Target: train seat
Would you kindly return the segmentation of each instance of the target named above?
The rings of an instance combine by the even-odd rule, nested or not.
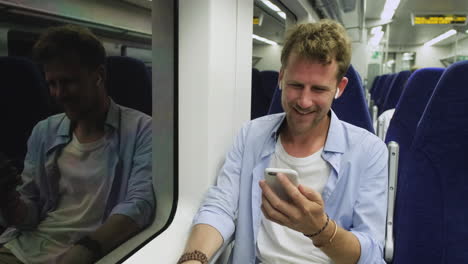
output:
[[[371,93],[371,97],[374,93],[376,88],[377,87],[380,80],[382,76],[380,75],[378,76],[376,76],[373,81],[371,87],[369,91]],[[373,97],[372,99],[374,99]]]
[[[410,77],[397,105],[391,122],[386,134],[386,143],[393,141],[397,142],[400,146],[400,157],[403,149],[408,150],[413,140],[417,125],[440,77],[444,71],[444,68],[423,68],[414,72]]]
[[[379,114],[384,112],[387,110],[395,108],[402,93],[405,87],[406,82],[410,76],[411,72],[407,70],[397,73],[397,74],[390,85],[388,93],[381,108],[379,108]]]
[[[347,122],[367,130],[374,133],[374,129],[372,123],[371,117],[365,100],[364,90],[362,86],[362,82],[360,77],[358,73],[353,66],[350,66],[345,76],[349,79],[348,83],[346,88],[342,94],[339,98],[334,100],[332,104],[332,108],[340,119]]]
[[[252,70],[251,91],[251,119],[254,119],[258,117],[262,116],[262,107],[260,107],[263,95],[261,78],[259,69],[253,68]]]
[[[45,81],[38,67],[29,60],[21,57],[0,57],[0,79],[1,85],[0,108],[2,128],[0,134],[0,152],[3,152],[8,158],[13,159],[18,167],[22,168],[27,149],[27,141],[31,133],[33,128],[38,122],[47,117],[50,113],[47,88]]]
[[[137,59],[129,57],[119,56],[110,56],[106,58],[107,76],[106,85],[109,96],[117,103],[124,106],[138,110],[149,115],[152,115],[152,86],[151,77],[144,63]]]
[[[149,75],[151,82],[152,80],[152,66],[146,66],[147,71]]]
[[[336,99],[333,103],[332,108],[339,118],[344,121],[363,128],[373,133],[374,131],[371,119],[365,100],[363,88],[357,71],[351,66],[350,66],[345,76],[349,79],[347,87],[342,94],[340,98]],[[279,113],[284,111],[281,105],[281,90],[277,87],[273,96],[268,113],[270,114]]]
[[[256,91],[252,100],[252,108],[253,112],[252,119],[263,116],[268,114],[268,110],[275,90],[278,85],[278,79],[279,73],[276,71],[260,71],[260,85],[256,87]]]
[[[397,185],[401,184],[402,180],[398,181],[399,175],[402,175],[402,168],[406,168],[407,164],[409,150],[413,140],[417,125],[438,81],[444,70],[443,68],[424,68],[414,72],[410,77],[398,103],[394,114],[387,131],[385,142],[390,145],[392,141],[398,143],[399,150],[397,157],[390,157],[390,159],[396,158],[396,162],[389,161],[389,166],[395,163],[399,165],[389,171],[389,186],[396,186],[396,190],[400,189]],[[390,245],[386,245],[386,258],[392,259],[393,254],[392,250],[394,247],[392,240],[393,236],[397,236],[398,230],[392,225],[387,226],[387,232],[391,233],[385,243],[390,243]],[[394,215],[395,201],[395,195],[391,200],[389,196],[388,219],[394,219],[398,218]],[[389,194],[395,194],[394,190],[389,189]]]
[[[396,227],[394,264],[418,263],[466,263],[468,259],[468,226],[465,222],[468,218],[468,179],[467,175],[468,167],[465,153],[468,148],[468,90],[463,87],[468,81],[468,61],[464,61],[453,64],[444,71],[425,109],[418,126],[398,185],[396,207]]]
[[[374,79],[373,85],[371,93],[371,99],[374,100],[375,103],[377,99],[379,94],[380,94],[383,84],[385,81],[385,79],[390,75],[388,74],[382,74],[384,75],[379,75],[378,78]]]
[[[381,110],[385,101],[385,99],[390,90],[390,86],[397,74],[395,73],[396,74],[391,74],[387,76],[381,84],[381,86],[379,90],[379,92],[376,96],[376,105],[378,106],[379,110],[379,114],[383,113],[381,111]]]

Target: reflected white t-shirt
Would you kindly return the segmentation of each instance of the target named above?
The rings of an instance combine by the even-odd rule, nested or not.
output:
[[[310,239],[306,237],[301,233],[278,224],[266,219],[262,212],[262,220],[257,238],[257,255],[262,264],[280,264],[293,263],[297,264],[324,263],[332,263],[330,258],[319,249],[315,247]],[[297,158],[290,155],[284,150],[279,136],[275,149],[275,152],[271,159],[269,167],[276,168],[286,168],[296,170],[299,175],[299,183],[303,185],[311,188],[320,193],[322,193],[330,175],[331,167],[321,156],[323,148],[308,157],[302,158]]]
[[[33,264],[56,263],[62,254],[84,235],[94,232],[101,224],[111,183],[107,171],[108,140],[105,136],[94,142],[81,144],[74,135],[72,140],[63,150],[57,162],[60,173],[59,188],[59,199],[56,210],[49,212],[46,218],[40,222],[36,229],[29,231],[22,231],[20,235],[3,246],[12,251],[14,255],[24,263]]]

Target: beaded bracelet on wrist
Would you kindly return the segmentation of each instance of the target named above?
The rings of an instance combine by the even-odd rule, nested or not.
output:
[[[327,218],[326,222],[322,228],[316,232],[312,234],[304,234],[304,236],[311,238],[316,236],[323,232],[325,230],[329,223],[330,218],[329,218],[328,214],[326,214]]]
[[[203,252],[196,250],[192,252],[190,252],[184,253],[180,258],[177,263],[177,264],[181,264],[187,261],[194,260],[199,261],[203,264],[207,264],[208,263],[208,259],[206,255]]]

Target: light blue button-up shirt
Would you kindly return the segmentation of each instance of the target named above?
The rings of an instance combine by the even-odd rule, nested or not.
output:
[[[147,226],[151,222],[155,206],[155,200],[152,182],[152,117],[135,110],[121,106],[111,100],[105,123],[105,130],[109,134],[110,146],[106,165],[111,184],[111,190],[106,201],[106,207],[102,223],[111,215],[120,214],[128,216],[141,227]],[[0,243],[4,243],[16,237],[21,229],[32,229],[47,216],[48,212],[55,210],[59,199],[56,159],[60,153],[61,149],[68,144],[71,139],[71,121],[62,113],[48,118],[38,123],[33,130],[32,134],[28,141],[28,150],[24,164],[24,169],[22,174],[23,184],[19,189],[22,199],[28,208],[28,214],[23,224],[16,229],[12,227],[0,236]]]
[[[331,111],[331,120],[327,138],[322,155],[323,159],[332,166],[331,174],[322,193],[326,213],[342,227],[352,232],[359,240],[361,247],[361,255],[358,264],[384,263],[383,254],[387,200],[388,172],[387,168],[388,154],[385,144],[372,133],[339,120],[335,114]],[[216,186],[210,188],[193,222],[195,224],[208,224],[217,229],[226,241],[235,233],[235,244],[231,257],[231,264],[256,263],[256,246],[257,236],[261,222],[261,197],[262,193],[258,182],[264,178],[264,170],[268,165],[275,150],[276,141],[279,135],[279,129],[285,118],[285,113],[266,116],[249,122],[240,131],[232,148],[228,154],[218,177]]]

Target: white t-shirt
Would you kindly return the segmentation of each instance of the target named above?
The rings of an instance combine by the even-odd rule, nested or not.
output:
[[[321,263],[332,263],[329,257],[313,245],[312,241],[301,233],[281,225],[275,223],[265,218],[262,213],[262,221],[257,238],[257,254],[262,264],[277,264],[296,263],[300,264]],[[271,159],[269,167],[278,168],[286,168],[296,170],[299,175],[299,183],[303,185],[311,188],[320,193],[322,193],[330,175],[331,167],[321,156],[323,149],[321,149],[315,153],[305,158],[297,158],[290,155],[284,150],[279,136],[275,149],[275,152]]]
[[[105,136],[94,142],[81,144],[74,135],[72,141],[65,147],[57,161],[60,173],[59,188],[59,199],[56,210],[49,212],[46,218],[40,222],[36,229],[29,231],[22,231],[18,237],[5,244],[6,248],[10,249],[15,256],[23,262],[32,264],[47,263],[56,263],[61,255],[79,239],[83,236],[93,232],[101,225],[107,199],[110,189],[110,184],[106,166],[108,149],[108,141]]]

